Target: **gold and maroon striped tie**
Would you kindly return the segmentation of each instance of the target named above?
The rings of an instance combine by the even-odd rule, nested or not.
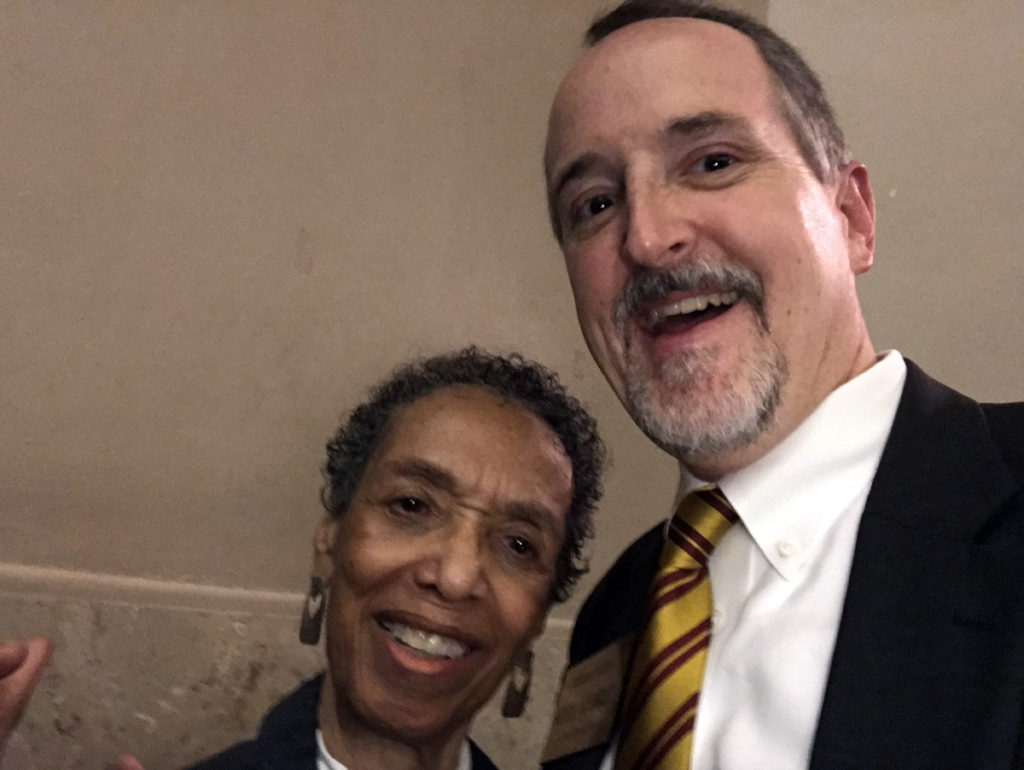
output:
[[[616,770],[687,770],[691,765],[692,733],[711,633],[711,589],[706,566],[711,553],[738,516],[717,487],[696,490],[684,498],[671,522],[667,539],[662,551],[659,569],[652,584],[647,621],[635,654],[624,704],[620,742],[615,764]]]

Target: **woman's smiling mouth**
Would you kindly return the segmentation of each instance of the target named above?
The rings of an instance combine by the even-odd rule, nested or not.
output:
[[[470,652],[470,647],[452,638],[414,627],[392,620],[377,619],[378,623],[388,636],[407,649],[416,656],[427,660],[454,659],[463,657]]]

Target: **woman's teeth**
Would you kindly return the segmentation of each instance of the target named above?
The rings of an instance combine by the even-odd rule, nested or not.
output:
[[[469,653],[469,647],[453,639],[391,621],[379,621],[381,626],[389,636],[410,649],[425,656],[448,659],[461,657]]]

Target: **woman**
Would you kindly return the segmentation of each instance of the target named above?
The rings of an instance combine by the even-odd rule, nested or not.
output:
[[[300,636],[315,644],[325,618],[327,667],[323,675],[304,684],[270,711],[257,737],[193,766],[195,770],[258,768],[318,770],[484,770],[495,766],[466,736],[472,719],[516,662],[525,659],[552,603],[563,600],[580,574],[581,544],[591,531],[591,512],[599,496],[603,450],[592,419],[548,371],[519,357],[493,357],[472,348],[401,368],[352,413],[328,445],[322,498],[327,512],[313,537],[314,566]]]

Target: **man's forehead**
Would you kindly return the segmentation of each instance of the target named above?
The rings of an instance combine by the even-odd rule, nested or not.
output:
[[[712,93],[730,84],[752,90],[759,87],[771,90],[772,82],[753,40],[731,27],[702,19],[667,18],[640,21],[617,30],[583,52],[564,79],[555,97],[550,118],[545,161],[549,173],[555,147],[575,132],[578,118],[591,117],[597,101],[603,100],[608,109],[615,111],[617,121],[626,118],[637,109],[655,107],[660,99],[671,99],[692,86],[694,94]],[[695,111],[714,109],[716,105],[705,104]],[[663,76],[663,82],[658,83],[651,73]]]
[[[687,18],[655,18],[632,23],[611,33],[583,51],[569,72],[569,78],[578,70],[585,71],[591,67],[602,67],[607,60],[631,59],[650,52],[666,50],[673,54],[703,59],[712,53],[715,65],[736,57],[749,61],[750,56],[759,58],[755,43],[746,35],[727,25],[703,19]]]

